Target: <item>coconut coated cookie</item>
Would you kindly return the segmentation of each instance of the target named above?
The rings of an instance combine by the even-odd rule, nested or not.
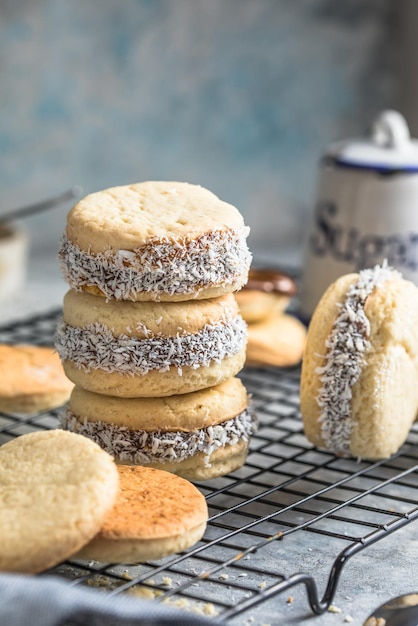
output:
[[[70,290],[64,298],[63,319],[58,325],[55,337],[56,347],[68,376],[76,384],[96,393],[124,397],[163,396],[186,393],[215,385],[238,373],[244,364],[247,330],[233,295],[229,294],[206,300],[167,303],[111,301],[85,293]]]
[[[23,435],[0,447],[0,571],[27,573],[37,573],[53,566],[70,557],[98,533],[108,512],[114,504],[117,496],[119,478],[117,469],[111,457],[96,444],[84,437],[60,430],[54,430]]]
[[[373,459],[386,458],[398,450],[405,440],[417,414],[418,400],[418,289],[413,283],[402,279],[399,273],[384,265],[343,276],[330,286],[319,303],[310,324],[303,362],[301,384],[301,408],[306,436],[311,442],[340,454]]]
[[[177,182],[150,181],[126,186],[116,187],[88,195],[70,211],[59,255],[65,279],[72,288],[115,300],[173,301],[208,298],[238,290],[246,282],[251,259],[245,240],[249,231],[237,209],[201,186]]]
[[[161,470],[137,466],[119,466],[120,484],[120,491],[114,507],[109,511],[99,532],[78,554],[76,558],[89,559],[106,562],[137,563],[161,558],[174,553],[183,551],[198,542],[205,532],[208,514],[205,498],[194,485],[180,477]]]
[[[59,358],[53,348],[24,345],[8,345],[2,344],[0,348],[0,411],[14,413],[28,414],[57,407],[65,403],[69,398],[73,385],[65,375]]]
[[[117,398],[89,392],[79,387],[74,388],[67,411],[62,415],[62,428],[90,437],[114,456],[117,463],[145,465],[169,471],[190,479],[203,480],[226,474],[235,470],[245,462],[250,438],[256,427],[256,420],[248,406],[248,397],[244,386],[238,378],[231,378],[219,385],[192,393],[161,398]]]

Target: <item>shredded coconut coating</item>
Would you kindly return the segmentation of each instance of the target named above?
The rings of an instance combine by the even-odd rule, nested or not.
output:
[[[204,453],[204,461],[205,467],[210,467],[210,457],[214,451],[229,444],[233,445],[241,441],[248,442],[250,437],[257,429],[257,421],[251,410],[247,408],[236,417],[219,424],[190,432],[156,430],[152,432],[140,430],[131,430],[126,427],[100,421],[96,422],[89,421],[85,418],[78,418],[68,408],[60,417],[62,428],[88,437],[113,456],[120,462],[145,465],[152,463],[171,462],[179,462],[200,453]]]
[[[238,231],[230,230],[215,230],[194,239],[153,239],[145,246],[132,250],[111,250],[96,254],[82,250],[64,235],[58,256],[64,278],[73,289],[80,290],[85,286],[96,286],[101,290],[107,299],[130,300],[138,293],[143,292],[151,293],[157,296],[161,294],[191,294],[210,287],[231,284],[247,274],[251,261],[251,255],[246,244],[249,228],[244,227]]]
[[[384,262],[381,267],[377,265],[373,268],[360,271],[358,280],[350,286],[346,294],[345,301],[339,305],[340,310],[326,343],[325,366],[315,369],[322,384],[319,390],[317,400],[320,410],[321,435],[326,447],[338,453],[345,455],[349,453],[350,437],[354,423],[351,411],[352,388],[359,379],[366,360],[366,352],[371,349],[370,339],[370,324],[364,310],[366,299],[377,287],[381,287],[385,281],[401,276]]]
[[[115,337],[106,325],[98,323],[90,324],[83,328],[71,326],[61,319],[58,323],[55,335],[55,345],[61,360],[71,360],[79,369],[87,370],[100,369],[106,372],[116,372],[132,375],[143,375],[152,370],[167,371],[172,367],[176,367],[180,374],[183,367],[190,367],[196,369],[202,366],[207,366],[213,361],[219,363],[225,358],[241,352],[245,348],[247,336],[247,326],[240,314],[233,316],[225,314],[218,323],[207,324],[197,333],[179,333],[175,336],[156,335],[142,324],[139,325],[147,338],[134,337],[123,334]]]

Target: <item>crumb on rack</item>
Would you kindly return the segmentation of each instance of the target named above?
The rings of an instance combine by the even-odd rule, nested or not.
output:
[[[386,624],[386,619],[385,619],[381,617],[371,617],[365,622],[364,626],[385,626]]]
[[[345,624],[346,623],[350,623],[353,622],[353,617],[350,615],[346,615],[344,619]]]
[[[111,590],[117,588],[118,585],[116,581],[104,575],[95,575],[94,577],[90,578],[85,581],[88,586],[99,589],[104,589]]]
[[[217,616],[218,612],[213,604],[209,602],[204,603],[191,601],[186,598],[172,597],[167,597],[162,600],[163,603],[198,615]],[[164,595],[164,591],[157,589],[152,589],[152,588],[139,585],[130,589],[128,589],[126,593],[146,600],[153,600]],[[154,581],[146,581],[150,584],[155,584]]]
[[[163,591],[156,589],[152,589],[149,587],[139,585],[128,589],[126,593],[144,599],[153,600],[163,595]]]
[[[258,588],[263,589],[266,587],[267,583],[264,581],[260,582],[257,586]]]
[[[328,612],[338,614],[342,612],[340,608],[332,604],[331,604],[328,609]]]
[[[165,604],[186,610],[199,615],[214,616],[218,615],[218,612],[213,604],[209,602],[204,603],[200,602],[198,603],[194,603],[185,598],[167,598],[163,600],[164,605]]]
[[[294,602],[294,598],[293,596],[289,596],[286,601],[288,605],[289,604],[292,604]]]

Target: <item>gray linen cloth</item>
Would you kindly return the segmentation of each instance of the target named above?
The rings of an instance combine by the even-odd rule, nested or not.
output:
[[[102,591],[98,591],[71,585],[63,580],[53,576],[37,577],[18,575],[0,574],[0,626],[216,626],[219,622],[177,609],[172,609],[157,603],[130,597],[126,594],[111,596]]]

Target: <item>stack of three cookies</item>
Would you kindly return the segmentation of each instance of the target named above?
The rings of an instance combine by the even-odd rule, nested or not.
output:
[[[110,189],[87,196],[70,211],[60,253],[64,277],[72,288],[65,297],[63,318],[56,329],[56,345],[67,375],[76,385],[62,421],[63,428],[88,436],[123,464],[138,464],[166,470],[194,480],[202,480],[226,474],[240,467],[245,460],[255,421],[248,407],[247,391],[236,375],[244,365],[247,331],[233,294],[246,282],[251,258],[246,243],[248,231],[238,210],[199,185],[159,181]]]

